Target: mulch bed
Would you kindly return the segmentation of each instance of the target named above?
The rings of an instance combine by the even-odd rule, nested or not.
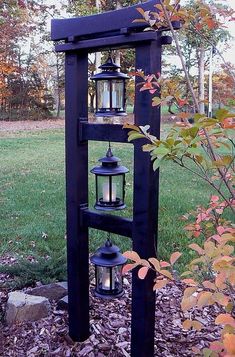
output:
[[[68,315],[66,311],[58,310],[56,304],[52,304],[52,312],[50,316],[35,322],[19,323],[9,327],[0,322],[0,356],[8,357],[61,356],[113,357],[130,357],[131,309],[131,283],[129,277],[124,279],[125,287],[125,294],[121,299],[107,300],[99,299],[90,294],[90,324],[91,334],[88,340],[80,343],[73,343],[68,334]],[[193,309],[186,314],[181,311],[180,304],[182,293],[182,286],[172,284],[157,292],[156,297],[155,351],[154,356],[165,357],[181,356],[188,357],[194,355],[191,348],[196,346],[200,350],[208,345],[219,336],[219,327],[213,324],[214,319],[219,310],[217,305],[206,307],[202,310]],[[197,316],[204,327],[201,331],[187,331],[182,329],[182,322],[191,315],[192,319]],[[3,316],[7,299],[7,290],[0,289],[0,306]],[[1,276],[0,281],[7,280],[9,276]]]

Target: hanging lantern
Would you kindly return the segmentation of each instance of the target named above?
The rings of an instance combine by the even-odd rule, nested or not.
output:
[[[94,208],[102,210],[117,210],[124,209],[126,206],[124,202],[125,190],[125,174],[130,171],[125,167],[118,164],[120,160],[118,157],[114,157],[109,144],[109,148],[106,154],[106,156],[100,159],[101,165],[94,167],[91,171],[91,173],[94,173],[96,178],[96,202]]]
[[[105,244],[105,245],[99,248],[91,258],[91,263],[95,265],[95,295],[99,297],[107,298],[118,297],[122,296],[124,292],[123,290],[122,267],[126,263],[127,259],[120,254],[120,250],[117,246],[113,245],[109,238]]]
[[[125,109],[126,99],[126,91],[125,80],[129,78],[125,73],[118,72],[119,66],[114,63],[111,57],[109,57],[106,63],[105,63],[99,67],[102,71],[99,73],[92,76],[91,79],[96,81],[96,116],[121,116],[126,115]]]

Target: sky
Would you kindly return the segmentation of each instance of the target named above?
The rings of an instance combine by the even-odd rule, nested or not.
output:
[[[228,30],[233,37],[234,37],[231,41],[231,47],[224,55],[225,60],[230,62],[235,65],[235,21],[231,21],[233,22],[228,23]],[[227,0],[226,2],[235,12],[235,0]]]

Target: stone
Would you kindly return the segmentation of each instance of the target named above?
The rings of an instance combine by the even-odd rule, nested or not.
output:
[[[17,322],[30,321],[35,321],[48,316],[50,312],[50,303],[48,299],[44,297],[38,296],[29,295],[19,291],[16,291],[9,293],[8,298],[6,309],[6,314],[5,318],[8,325],[11,325]]]
[[[87,356],[93,349],[94,348],[90,345],[85,346],[79,353],[79,356]]]
[[[58,301],[57,305],[57,309],[62,310],[67,310],[68,308],[68,296],[66,296],[64,297]]]
[[[67,295],[67,282],[59,282],[57,283],[51,283],[46,285],[42,285],[26,291],[27,294],[38,296],[42,296],[52,301],[54,300],[57,301]]]

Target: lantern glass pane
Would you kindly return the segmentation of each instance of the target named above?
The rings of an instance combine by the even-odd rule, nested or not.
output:
[[[123,196],[123,190],[124,176],[125,175],[121,174],[120,175],[110,176],[103,176],[99,175],[97,176],[98,202],[102,204],[118,204],[122,202],[123,202],[124,197]]]
[[[124,81],[122,80],[112,80],[112,108],[115,109],[122,111],[124,110]]]
[[[114,277],[114,283],[115,289],[118,289],[118,292],[122,291],[123,287],[122,286],[122,265],[117,266],[113,267]]]
[[[97,83],[97,96],[98,110],[107,109],[111,108],[110,107],[110,81],[106,80],[98,80]]]
[[[121,270],[122,272],[122,264],[117,266],[110,267],[96,266],[97,271],[96,290],[96,291],[101,294],[117,294],[123,291],[123,286]]]
[[[109,291],[115,289],[115,276],[114,271],[112,268],[108,267],[97,266],[97,287],[100,291],[100,289]]]

